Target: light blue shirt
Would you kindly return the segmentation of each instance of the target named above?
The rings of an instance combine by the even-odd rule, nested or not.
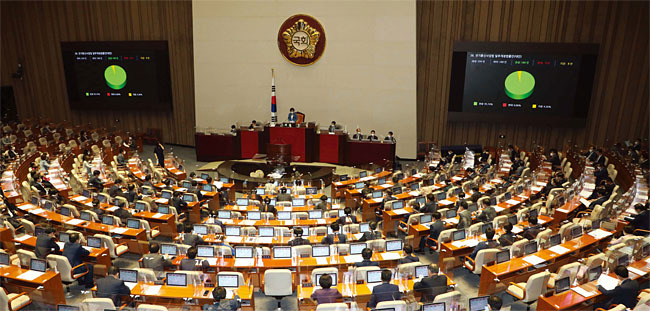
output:
[[[288,117],[288,121],[291,122],[297,122],[297,115],[294,111],[293,113],[289,113]]]

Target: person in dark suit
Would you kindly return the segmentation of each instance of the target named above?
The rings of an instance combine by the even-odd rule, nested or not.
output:
[[[502,247],[509,246],[513,244],[516,240],[516,236],[512,233],[513,227],[513,225],[508,222],[504,226],[505,233],[498,238],[499,245]]]
[[[173,267],[172,262],[159,253],[160,249],[160,244],[156,242],[151,242],[149,245],[149,254],[145,254],[142,258],[142,264],[144,268],[151,268],[156,274],[160,279],[163,275],[165,269]]]
[[[437,211],[438,207],[438,205],[432,192],[426,195],[426,202],[424,205],[421,210],[422,213],[433,213]]]
[[[419,281],[414,283],[413,291],[422,293],[421,302],[426,303],[433,302],[436,296],[443,293],[447,292],[447,278],[444,274],[439,276],[439,268],[437,264],[430,264],[428,267],[428,276],[423,278]]]
[[[377,135],[376,134],[375,130],[371,130],[370,135],[367,136],[367,140],[370,141],[379,141],[379,139]]]
[[[118,209],[114,212],[114,216],[119,217],[122,224],[126,224],[128,219],[128,218],[132,218],[133,216],[126,208],[125,202],[122,201],[118,202]]]
[[[382,284],[378,285],[373,288],[371,296],[369,301],[367,307],[371,308],[375,308],[379,302],[397,300],[401,300],[402,294],[399,289],[399,285],[390,284],[392,277],[392,272],[386,269],[382,271],[381,276]]]
[[[435,212],[433,213],[432,214],[433,222],[430,227],[430,233],[428,237],[437,240],[439,237],[440,233],[444,230],[445,226],[443,221],[441,219],[441,215],[439,212]],[[426,242],[428,247],[429,246],[433,246],[433,245],[429,243],[436,243],[432,241],[428,241],[427,236],[421,238],[420,245],[420,249],[422,250]]]
[[[357,217],[353,215],[351,215],[353,210],[349,207],[345,207],[344,210],[345,216],[338,218],[337,221],[341,226],[348,224],[354,224],[358,223]]]
[[[60,254],[60,247],[56,243],[55,238],[55,234],[56,230],[51,227],[46,227],[44,232],[38,235],[35,246],[35,254],[37,258],[44,259],[50,254]]]
[[[209,264],[207,260],[203,260],[199,263],[196,259],[198,252],[196,247],[193,246],[188,249],[186,254],[187,258],[182,259],[179,266],[180,270],[189,271],[196,271],[209,268]]]
[[[328,209],[328,205],[327,201],[328,197],[325,195],[324,195],[320,197],[320,202],[315,205],[314,209],[319,209],[323,211],[325,211]]]
[[[314,291],[310,297],[312,301],[316,301],[317,304],[328,303],[335,303],[338,299],[342,299],[342,295],[337,288],[331,288],[332,284],[332,277],[328,274],[326,274],[321,276],[319,280],[319,284],[321,288]]]
[[[297,123],[297,115],[294,108],[290,108],[288,116],[288,122],[293,124]]]
[[[188,224],[187,223],[184,227],[183,231],[184,233],[182,237],[182,243],[186,245],[189,245],[194,247],[198,245],[203,243],[203,239],[199,236],[197,235],[192,233],[192,229],[193,229],[192,225]]]
[[[369,241],[370,240],[381,239],[382,237],[382,232],[378,230],[376,230],[377,228],[377,222],[372,220],[369,224],[370,231],[368,232],[364,232],[362,236],[359,240],[361,242]]]
[[[480,193],[479,188],[478,186],[473,186],[471,190],[472,190],[472,194],[469,199],[471,201],[475,203],[477,203],[480,198],[481,198],[482,194]]]
[[[123,196],[126,198],[129,203],[131,203],[135,202],[138,198],[138,194],[136,190],[136,188],[134,184],[132,184],[128,186],[128,188],[127,192],[125,192]]]
[[[203,200],[203,194],[201,193],[201,189],[199,188],[198,183],[196,180],[192,180],[191,183],[192,187],[189,189],[188,190],[189,193],[193,193],[196,195],[198,200],[201,201]]]
[[[493,206],[487,205],[481,212],[477,218],[480,221],[492,221],[497,215],[497,213]]]
[[[469,228],[469,227],[472,223],[472,215],[468,208],[469,207],[467,202],[463,200],[460,204],[459,207],[458,211],[459,221],[457,225],[457,229],[464,229]]]
[[[363,259],[361,262],[357,262],[353,265],[356,267],[375,266],[379,266],[379,262],[374,262],[371,260],[373,252],[372,249],[368,248],[364,248],[361,253],[361,255]]]
[[[360,128],[357,128],[355,133],[352,138],[353,140],[357,140],[359,141],[363,140],[364,136],[361,132]]]
[[[557,150],[553,149],[551,149],[550,152],[549,157],[547,161],[551,163],[552,167],[554,167],[555,168],[560,166],[561,165],[561,161],[557,152]]]
[[[82,257],[87,256],[91,253],[79,244],[79,234],[70,234],[69,241],[64,244],[64,249],[62,255],[66,257],[70,263],[71,267],[75,267],[83,263]],[[93,267],[92,263],[87,265],[78,267],[73,270],[73,274],[80,274],[86,272],[89,272],[82,277],[81,276],[80,283],[85,285],[85,288],[92,288],[94,285],[93,274]]]
[[[398,264],[402,264],[409,263],[418,262],[420,261],[418,257],[413,255],[413,250],[412,246],[408,245],[407,245],[403,247],[403,249],[404,257],[403,257],[398,260]]]
[[[488,302],[489,310],[492,311],[497,311],[501,310],[503,303],[502,299],[498,296],[494,295],[492,295],[488,298]]]
[[[527,239],[530,240],[534,240],[537,236],[540,231],[542,231],[542,227],[538,224],[538,218],[536,217],[529,217],[528,221],[530,226],[523,231],[521,235],[522,237]]]
[[[113,185],[109,188],[108,193],[111,197],[121,196],[125,196],[122,193],[121,186],[122,188],[122,179],[118,178],[119,179],[116,179]]]
[[[287,193],[287,189],[285,187],[281,187],[283,188],[280,188],[280,193],[277,195],[276,202],[285,202],[289,201],[289,203],[292,199],[291,195]]]
[[[481,250],[498,247],[498,243],[494,239],[495,233],[494,229],[488,227],[485,233],[486,235],[486,241],[482,241],[477,244],[473,251],[470,255],[470,258],[475,259],[479,251]]]
[[[362,198],[364,199],[371,198],[371,197],[373,190],[368,183],[366,183],[361,191]]]
[[[328,132],[330,133],[334,133],[336,130],[336,122],[334,121],[332,121],[328,128]]]
[[[635,229],[650,230],[650,212],[645,205],[639,203],[634,206],[634,208],[637,213],[637,214],[630,222],[630,224],[634,226]]]
[[[101,192],[103,190],[104,184],[99,177],[100,175],[100,171],[96,170],[94,172],[93,170],[92,176],[88,179],[88,183],[87,183],[89,187],[96,188],[98,192]]]
[[[119,279],[119,269],[115,266],[111,266],[107,272],[107,276],[101,279],[97,280],[97,289],[96,294],[98,298],[108,298],[112,299],[115,306],[120,306],[123,297],[128,297],[130,294],[130,289],[125,285],[123,281]]]
[[[177,192],[174,192],[171,202],[172,203],[171,205],[175,207],[178,213],[179,212],[184,211],[187,207],[187,202],[183,201],[181,197],[181,192],[175,191]]]
[[[154,156],[156,160],[157,165],[164,168],[164,151],[165,149],[163,145],[158,141],[156,141],[154,151]]]
[[[240,297],[236,295],[231,299],[226,299],[227,295],[227,292],[225,288],[220,286],[218,286],[213,289],[212,293],[214,301],[214,304],[206,304],[202,306],[202,311],[234,311],[239,310],[241,306],[241,302]]]
[[[339,223],[335,222],[329,225],[333,233],[327,235],[322,239],[321,243],[324,244],[333,244],[346,243],[347,241],[347,237],[343,234],[339,232],[340,228],[340,227]]]
[[[384,138],[385,143],[386,142],[391,143],[396,143],[396,140],[394,136],[393,137],[393,132],[391,131],[389,131],[388,134],[389,135]]]
[[[48,194],[48,190],[46,188],[43,183],[42,176],[39,174],[37,174],[30,186],[36,188],[40,195],[44,196]]]
[[[605,166],[601,164],[597,164],[596,169],[594,172],[594,176],[596,179],[595,183],[598,185],[601,184],[602,180],[609,177],[609,174]]]
[[[271,200],[269,197],[265,197],[267,198],[264,198],[262,206],[260,208],[260,212],[269,212],[276,216],[277,213],[277,209],[273,206],[275,205],[271,205]]]
[[[608,290],[599,285],[598,290],[606,296],[610,298],[600,305],[601,308],[607,308],[611,305],[623,304],[628,308],[634,308],[637,303],[637,298],[639,291],[639,283],[635,280],[629,279],[629,274],[628,270],[625,266],[619,265],[613,270],[620,282],[614,289]]]
[[[302,238],[303,233],[304,233],[302,228],[301,227],[297,227],[293,229],[294,237],[294,239],[290,240],[288,243],[289,246],[309,245],[310,245],[310,241],[307,239]]]

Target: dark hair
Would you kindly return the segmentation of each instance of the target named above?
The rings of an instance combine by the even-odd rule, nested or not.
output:
[[[412,246],[410,245],[405,245],[403,248],[404,253],[406,253],[408,255],[412,254],[413,250]]]
[[[193,228],[191,225],[187,224],[186,224],[183,229],[184,233],[191,233]]]
[[[281,188],[280,189],[280,193],[286,193],[287,189],[283,187]]]
[[[346,215],[350,215],[352,213],[352,209],[350,207],[346,207],[344,208],[344,212]]]
[[[383,269],[381,273],[381,278],[382,282],[390,282],[390,281],[392,277],[392,272],[390,270],[386,269]]]
[[[377,222],[375,221],[370,221],[369,224],[369,226],[371,230],[375,230],[377,227]]]
[[[154,254],[159,252],[160,247],[159,243],[153,242],[149,244],[149,252]]]
[[[389,135],[393,135],[393,132],[391,131],[388,132]]]
[[[189,177],[192,178],[196,176],[196,173],[193,171],[189,173]]]
[[[108,275],[117,275],[119,272],[119,268],[115,266],[110,266],[112,267],[109,267],[107,271]]]
[[[95,170],[93,173],[94,176],[99,176],[100,175],[100,171],[99,170]]]
[[[363,259],[368,259],[369,261],[372,257],[373,252],[372,249],[366,247],[366,248],[363,249],[361,253]]]
[[[418,211],[420,210],[420,204],[418,202],[414,202],[412,206],[412,208]]]
[[[504,230],[508,233],[510,233],[513,229],[513,225],[509,222],[504,225]]]
[[[319,280],[319,285],[324,289],[328,289],[331,287],[332,283],[332,277],[328,274],[324,274],[326,275],[322,275]]]
[[[331,227],[332,231],[336,232],[337,231],[341,228],[340,227],[338,223],[334,222],[335,223],[330,224],[330,229]]]
[[[198,184],[199,183],[195,180],[192,180],[191,183],[192,186],[197,186]]]
[[[69,242],[72,243],[76,243],[79,239],[79,234],[73,233],[75,234],[70,234],[69,237]]]
[[[615,274],[623,278],[627,278],[629,277],[629,273],[627,268],[625,266],[619,265],[614,269]]]
[[[294,111],[296,110],[292,107],[291,106],[290,111]]]
[[[226,298],[226,295],[227,293],[225,288],[220,286],[218,286],[213,289],[212,294],[215,301],[219,301]]]
[[[320,200],[323,201],[327,201],[328,197],[325,195],[324,195],[320,197]]]
[[[502,306],[503,303],[501,298],[495,295],[493,295],[488,298],[488,304],[492,310],[500,310]]]
[[[441,213],[436,211],[437,212],[433,212],[432,215],[432,217],[437,220],[440,220],[441,218]]]
[[[124,201],[118,201],[118,204],[117,204],[119,208],[121,208],[125,207],[125,205]]]
[[[431,202],[431,201],[435,201],[435,195],[434,197],[433,193],[429,193],[429,195],[428,193],[426,197],[427,199],[427,200]]]
[[[118,184],[122,183],[122,179],[119,178],[115,180],[115,184]]]
[[[637,211],[641,211],[645,210],[645,206],[643,204],[639,203],[638,203],[634,205],[634,209]]]
[[[53,233],[57,231],[53,228],[51,227],[47,227],[44,229],[44,233],[48,234],[48,235]]]
[[[151,175],[147,174],[145,177],[145,181],[150,181],[151,179]]]
[[[131,191],[131,190],[135,190],[135,186],[136,185],[132,184],[128,186],[128,190]]]
[[[198,251],[196,247],[190,247],[187,251],[187,253],[186,254],[189,259],[195,259],[198,253]]]
[[[298,228],[294,228],[293,231],[295,236],[302,236],[303,232],[303,229],[300,227],[296,227]]]
[[[488,227],[485,233],[488,240],[492,240],[494,238],[495,232],[493,228],[489,227]]]

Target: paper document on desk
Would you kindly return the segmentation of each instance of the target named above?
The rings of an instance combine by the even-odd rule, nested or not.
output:
[[[24,211],[34,207],[34,205],[28,204],[22,204],[24,205],[19,205],[18,208]]]
[[[45,273],[44,272],[34,271],[35,270],[31,270],[17,276],[18,279],[26,280],[28,281],[32,281],[41,276]]]
[[[518,200],[510,199],[511,200],[507,200],[506,203],[511,205],[515,205],[521,203]]]
[[[383,198],[376,198],[372,200],[376,203],[381,203],[383,200]]]
[[[465,242],[464,244],[468,247],[476,247],[474,246],[478,245],[479,241],[476,239],[469,239],[464,241]]]
[[[593,183],[584,183],[583,188],[586,189],[591,190],[595,189],[595,184]]]
[[[130,290],[134,290],[132,289],[139,283],[129,282],[124,282],[124,283]]]
[[[458,241],[454,241],[451,243],[454,247],[461,248],[465,246],[465,245],[464,241],[460,240]]]
[[[547,249],[557,254],[561,255],[566,253],[570,251],[570,250],[566,248],[561,246],[562,245],[557,245]]]
[[[395,260],[401,258],[400,254],[395,252],[383,252],[385,253],[381,253],[383,260]]]
[[[89,198],[87,198],[83,196],[77,196],[71,199],[74,201],[79,202],[87,200]]]
[[[28,234],[24,234],[26,235],[23,235],[19,237],[14,238],[14,240],[18,241],[22,241],[21,242],[26,240],[32,237],[32,236]]]
[[[597,239],[602,239],[612,235],[612,233],[605,231],[601,229],[597,229],[588,233],[588,234]]]
[[[154,214],[152,217],[155,218],[160,218],[164,217],[165,214],[159,213]]]
[[[243,238],[239,236],[226,236],[225,239],[226,242],[229,243],[241,243]]]
[[[120,234],[124,233],[129,229],[125,228],[114,228],[110,230],[111,233]]]
[[[619,284],[619,280],[605,274],[601,274],[599,278],[598,279],[597,284],[601,286],[607,290],[612,290]]]
[[[84,222],[84,220],[78,219],[71,219],[67,221],[64,223],[71,225],[78,225]]]
[[[86,246],[82,246],[84,249],[90,252],[94,251],[93,250],[93,248],[91,247]]]
[[[545,260],[535,255],[530,255],[525,257],[524,256],[523,260],[533,265],[537,265],[542,263],[546,261]]]
[[[412,176],[416,178],[421,178],[423,175],[421,173],[417,173]]]
[[[349,255],[344,257],[346,263],[350,263],[361,262],[363,259],[364,258],[360,255]]]
[[[153,296],[158,295],[161,289],[161,285],[155,285],[151,286],[147,286],[146,290],[144,292],[145,295],[148,295]]]
[[[419,192],[417,191],[412,191],[408,193],[410,196],[418,196],[419,194]]]
[[[538,181],[537,180],[536,185],[543,187],[546,185],[546,182],[542,181]]]
[[[257,237],[257,243],[262,244],[272,244],[273,242],[273,237]]]
[[[164,198],[160,198],[154,201],[157,203],[160,204],[165,204],[169,201],[168,200]]]
[[[440,204],[445,205],[450,205],[455,203],[449,200],[444,199],[444,200],[439,201]]]
[[[580,295],[586,298],[593,296],[597,294],[595,291],[588,291],[579,286],[578,287],[574,287],[571,289]]]
[[[31,213],[37,215],[45,212],[45,210],[41,208],[37,208],[39,209],[35,209],[28,211]]]
[[[584,190],[579,193],[579,196],[583,198],[587,198],[591,196],[592,192],[593,191],[586,191]]]
[[[108,208],[106,208],[107,211],[112,212],[116,211],[118,208],[117,206],[112,206]]]
[[[541,191],[542,189],[542,187],[536,186],[531,186],[531,190],[535,192]]]
[[[187,190],[187,188],[184,188],[180,187],[182,188],[178,188],[174,191],[182,192],[186,192]]]
[[[521,227],[517,226],[513,226],[512,233],[517,234],[521,233],[522,231],[523,233],[523,229]]]
[[[504,210],[505,210],[505,208],[495,205],[492,206],[498,214],[500,212]]]
[[[317,224],[326,224],[327,220],[326,222],[326,219],[318,218],[320,219],[316,219]]]
[[[564,213],[568,213],[569,211],[570,210],[558,208],[557,211]]]
[[[393,212],[397,215],[401,215],[409,213],[407,210],[403,209],[396,209],[398,210],[393,210]]]
[[[240,223],[241,225],[246,226],[253,226],[255,225],[255,221],[253,220],[242,220]]]
[[[57,244],[61,250],[64,248],[64,244],[66,243],[62,242],[58,241],[60,242],[54,242]]]
[[[240,267],[244,266],[249,267],[254,265],[255,259],[253,258],[236,258],[234,261],[234,266],[239,267]]]
[[[455,176],[451,178],[453,182],[454,181],[457,181],[462,180],[462,177],[456,176]]]
[[[392,185],[390,184],[383,184],[379,186],[383,188],[384,188],[384,189],[392,187]]]
[[[449,219],[444,219],[444,221],[445,223],[458,224],[459,220],[458,218],[447,218]]]
[[[328,263],[328,261],[326,257],[315,257],[317,265],[327,265]]]
[[[353,237],[356,239],[354,240],[359,240],[363,235],[363,233],[356,233],[358,234],[353,234]]]
[[[631,272],[640,276],[643,276],[647,273],[643,271],[633,267],[629,267],[629,265],[627,268],[629,272]]]
[[[372,293],[373,290],[375,286],[382,284],[382,282],[377,282],[373,283],[367,283],[366,285],[368,288],[370,293]]]

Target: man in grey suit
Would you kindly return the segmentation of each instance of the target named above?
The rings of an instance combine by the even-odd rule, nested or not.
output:
[[[156,274],[159,279],[163,276],[165,268],[169,268],[173,266],[172,262],[159,253],[160,247],[159,243],[153,242],[149,244],[149,254],[144,255],[142,259],[142,264],[144,268],[151,268]]]
[[[375,308],[379,302],[397,300],[401,300],[402,294],[399,289],[399,285],[391,284],[390,283],[392,276],[391,270],[385,270],[381,271],[381,276],[382,284],[378,285],[373,288],[371,296],[369,301],[367,307],[371,308]]]
[[[280,188],[280,192],[277,196],[276,201],[278,202],[282,202],[291,201],[292,199],[291,195],[287,193],[287,189],[285,187],[281,187],[283,188]]]
[[[320,197],[320,202],[317,204],[316,205],[314,209],[319,209],[323,211],[324,211],[328,210],[328,206],[327,201],[328,197],[325,195],[324,195]]]
[[[55,239],[55,235],[56,229],[49,227],[44,229],[44,233],[42,233],[37,236],[35,248],[35,254],[37,258],[44,259],[50,254],[60,254],[60,247],[56,244]]]
[[[198,252],[197,247],[190,247],[187,251],[187,258],[182,260],[181,261],[179,266],[180,270],[189,271],[197,271],[202,269],[206,269],[209,267],[209,263],[205,260],[203,260],[199,263],[196,259]]]
[[[427,277],[422,278],[422,280],[418,282],[414,283],[413,290],[416,292],[422,292],[421,302],[425,303],[429,303],[434,301],[435,297],[439,294],[445,293],[447,290],[447,278],[444,274],[439,276],[439,267],[435,264],[429,264],[428,269],[429,273]]]
[[[195,246],[202,243],[204,241],[201,237],[197,235],[192,233],[193,228],[190,224],[186,224],[184,227],[184,233],[182,237],[182,243],[186,245]]]
[[[478,220],[486,222],[491,222],[497,215],[497,213],[493,206],[487,205],[482,211],[478,217]]]
[[[129,296],[130,294],[130,289],[125,285],[123,281],[118,278],[119,272],[119,268],[112,266],[108,269],[108,275],[105,277],[97,281],[97,289],[96,293],[97,297],[102,298],[108,298],[112,299],[115,306],[120,306],[121,304],[122,297]]]
[[[464,229],[469,228],[469,227],[472,223],[472,215],[470,211],[468,209],[468,204],[466,201],[462,201],[459,207],[459,213],[458,211],[459,221],[457,227],[457,229]]]

